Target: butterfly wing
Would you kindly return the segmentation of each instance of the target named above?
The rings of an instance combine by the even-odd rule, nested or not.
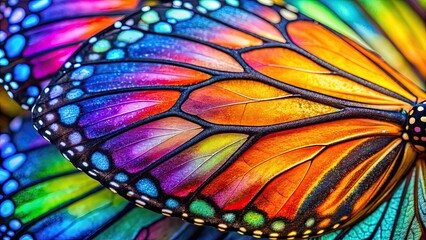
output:
[[[400,1],[397,3],[385,3],[381,2],[369,3],[366,1],[360,1],[358,5],[355,1],[340,1],[336,3],[332,3],[329,1],[303,1],[291,0],[286,2],[294,5],[303,13],[343,34],[348,37],[366,45],[367,44],[384,58],[387,62],[424,89],[425,89],[424,74],[424,60],[422,52],[426,50],[422,41],[417,41],[424,32],[424,26],[423,21],[420,15],[415,13],[415,8],[411,8],[409,3]]]
[[[0,172],[0,214],[2,218],[0,222],[0,237],[19,239],[81,239],[85,238],[104,239],[187,239],[197,237],[201,239],[222,239],[228,237],[238,237],[233,234],[219,232],[213,228],[201,228],[184,222],[175,218],[167,218],[162,215],[143,209],[138,208],[123,198],[113,193],[83,173],[76,170],[56,149],[40,136],[33,128],[29,118],[17,117],[10,123],[10,133],[0,133],[0,144],[1,163]]]
[[[26,109],[32,107],[37,96],[63,64],[80,45],[84,41],[96,33],[107,27],[127,14],[136,10],[141,4],[139,0],[124,1],[120,0],[107,0],[95,1],[79,0],[74,2],[52,1],[8,1],[1,4],[0,55],[0,82],[15,100]]]
[[[25,237],[37,239],[46,239],[76,237],[92,237],[101,239],[120,238],[160,238],[187,239],[193,237],[200,239],[251,239],[234,233],[222,233],[209,227],[198,227],[156,214],[149,211],[133,207],[128,203],[124,209],[117,208],[117,203],[111,204],[111,196],[117,201],[116,195],[106,192],[96,198],[92,197],[96,192],[75,197],[64,202],[60,198],[56,200],[60,206],[55,208],[55,201],[50,203],[45,214],[41,214],[30,207],[22,205],[30,204],[45,194],[51,197],[57,190],[53,180],[64,181],[67,176],[74,175],[73,180],[78,180],[82,186],[94,183],[89,177],[80,177],[82,173],[77,172],[52,146],[48,146],[46,141],[36,134],[27,118],[15,118],[10,126],[11,133],[2,133],[0,147],[3,156],[1,160],[1,196],[2,216],[5,220],[0,226],[6,236],[13,237]],[[386,232],[393,233],[388,229],[394,229],[398,231],[411,228],[402,226],[410,223],[412,218],[419,216],[424,216],[413,221],[419,223],[412,225],[412,232],[416,234],[416,225],[422,227],[425,218],[422,210],[425,203],[424,174],[425,167],[418,160],[417,167],[410,171],[407,178],[397,189],[390,199],[384,203],[367,218],[354,227],[329,234],[323,237],[327,239],[333,238],[355,237],[364,239],[368,236]],[[42,194],[34,194],[30,196],[27,192],[33,192],[37,185],[49,185],[51,190]],[[9,217],[5,211],[4,202],[8,199],[12,199],[14,208],[13,212]],[[25,156],[23,162],[15,161],[16,165],[10,164],[11,160],[6,159],[18,159],[20,155]],[[27,197],[24,201],[17,201],[19,194],[22,190]],[[79,214],[69,214],[75,212],[77,208],[86,209]],[[381,219],[392,219],[392,223],[381,223]],[[105,219],[104,213],[112,213],[110,219]],[[374,224],[378,224],[377,228],[366,228]],[[58,218],[69,224],[58,222]],[[380,236],[390,238],[390,234]],[[75,186],[70,184],[68,191]],[[410,212],[403,209],[415,209]],[[90,225],[90,229],[81,227]],[[399,221],[399,227],[395,227]],[[408,217],[403,214],[407,212]],[[101,212],[95,210],[99,208]]]
[[[394,193],[379,207],[367,217],[359,223],[353,227],[332,233],[318,239],[370,239],[374,238],[383,239],[423,239],[426,235],[426,230],[425,226],[426,218],[425,206],[426,202],[426,187],[425,178],[426,168],[424,159],[419,159],[414,166],[396,189]]]
[[[353,42],[287,8],[266,6],[256,2],[185,1],[174,5],[145,8],[89,40],[65,65],[60,76],[45,90],[34,110],[35,127],[79,168],[137,204],[168,215],[178,216],[198,224],[213,225],[223,230],[237,230],[242,233],[270,237],[297,237],[317,235],[352,224],[373,210],[390,192],[415,161],[417,152],[401,138],[405,120],[404,111],[410,111],[413,105],[426,99],[424,91],[397,73],[380,59]]]

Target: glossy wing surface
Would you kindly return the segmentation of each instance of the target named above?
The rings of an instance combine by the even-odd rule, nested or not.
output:
[[[313,236],[347,226],[362,218],[387,196],[417,158],[417,152],[402,137],[406,114],[414,104],[425,99],[425,93],[359,45],[287,8],[263,5],[256,1],[183,1],[170,6],[147,7],[91,38],[64,66],[61,73],[44,92],[34,110],[34,124],[41,134],[57,146],[72,163],[105,185],[139,205],[200,224],[213,225],[223,230],[236,230],[259,237],[294,237]],[[335,47],[343,54],[336,54]]]

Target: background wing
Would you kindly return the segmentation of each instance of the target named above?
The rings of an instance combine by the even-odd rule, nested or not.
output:
[[[210,227],[198,227],[184,222],[175,218],[169,218],[144,209],[138,208],[131,203],[110,191],[84,174],[76,170],[55,148],[42,138],[38,134],[32,127],[30,119],[17,117],[10,123],[10,133],[0,133],[0,165],[0,213],[1,217],[0,226],[0,236],[4,239],[84,239],[88,238],[99,239],[121,238],[126,239],[187,239],[191,238],[206,239],[246,239],[234,233],[224,233]]]
[[[0,36],[0,82],[8,92],[9,96],[13,97],[23,108],[28,109],[34,104],[36,98],[63,64],[80,45],[87,39],[140,7],[142,1],[136,0],[127,1],[117,0],[108,0],[92,1],[82,0],[67,2],[57,0],[49,1],[5,1],[0,7],[1,12],[0,19],[1,23]]]
[[[255,236],[296,237],[317,235],[351,224],[367,214],[381,197],[380,193],[389,194],[399,179],[390,177],[394,171],[399,177],[406,173],[416,157],[415,151],[400,138],[402,121],[401,109],[409,109],[414,102],[425,97],[425,93],[393,70],[381,60],[355,43],[305,18],[279,6],[267,7],[255,1],[247,1],[236,7],[230,3],[199,1],[144,9],[89,40],[64,66],[62,74],[46,89],[34,111],[35,127],[79,168],[135,203],[165,214],[178,216],[198,224],[206,224]],[[235,13],[248,21],[239,21],[234,18]],[[278,29],[286,29],[285,35]],[[340,51],[335,53],[331,45]]]
[[[7,95],[6,91],[0,88],[0,130],[4,130],[7,129],[9,122],[15,117],[23,113],[23,111],[21,107]]]

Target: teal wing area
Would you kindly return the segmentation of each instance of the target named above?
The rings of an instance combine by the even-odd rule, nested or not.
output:
[[[426,165],[424,159],[420,158],[407,176],[392,195],[385,202],[366,218],[356,225],[351,228],[346,229],[329,234],[318,239],[343,239],[347,240],[364,239],[414,239],[418,240],[425,239],[426,235],[425,225],[426,219]]]
[[[166,217],[135,206],[120,196],[103,187],[97,182],[74,168],[56,149],[40,136],[32,127],[30,119],[18,117],[11,122],[9,133],[0,133],[0,190],[0,237],[5,240],[10,239],[93,239],[225,239],[243,239],[247,238],[234,233],[224,233],[210,227],[200,227],[186,223],[179,219]]]

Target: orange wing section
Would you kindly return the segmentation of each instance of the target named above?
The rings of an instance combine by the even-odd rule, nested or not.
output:
[[[353,139],[370,137],[375,136],[399,136],[401,131],[400,127],[389,123],[379,121],[363,119],[347,119],[326,123],[320,124],[274,133],[266,136],[261,139],[253,146],[246,151],[238,160],[210,184],[204,189],[203,194],[213,197],[220,207],[225,207],[225,209],[232,209],[232,205],[239,206],[247,204],[249,199],[254,196],[249,194],[257,192],[273,178],[304,162],[310,161],[329,146],[349,141]],[[346,155],[350,150],[345,150],[334,157]],[[222,194],[227,191],[229,194]],[[247,199],[242,202],[241,199]],[[256,189],[252,188],[257,185]]]
[[[287,84],[340,99],[343,99],[355,102],[359,102],[376,108],[390,110],[399,110],[402,108],[410,108],[410,104],[378,92],[372,89],[343,77],[337,75],[327,69],[320,66],[316,63],[308,58],[303,56],[296,52],[289,49],[281,48],[265,48],[247,52],[242,55],[243,58],[251,67],[265,75]],[[275,57],[271,58],[272,54]]]
[[[379,190],[389,189],[395,184],[385,185],[392,177],[390,173],[396,170],[396,159],[403,150],[403,144],[400,138],[401,130],[399,126],[385,122],[367,119],[345,119],[336,121],[303,127],[270,134],[262,138],[246,151],[228,168],[218,176],[201,191],[201,195],[211,197],[219,207],[227,211],[242,209],[257,209],[268,214],[268,218],[282,218],[287,219],[289,224],[303,224],[299,226],[293,226],[299,231],[298,227],[307,228],[303,225],[308,218],[314,219],[317,227],[331,227],[337,224],[343,224],[342,220],[351,219],[357,217],[361,210],[369,205],[376,196]],[[417,155],[411,148],[407,161],[412,163]],[[407,171],[408,165],[403,169],[398,169],[399,173]],[[334,215],[338,216],[337,220]]]
[[[290,37],[294,43],[312,54],[342,70],[366,80],[372,83],[387,89],[400,95],[408,99],[413,102],[416,100],[414,96],[403,88],[395,81],[391,78],[373,62],[337,35],[328,30],[324,27],[315,23],[307,21],[298,21],[296,22],[292,22],[287,25],[287,30]]]
[[[414,95],[418,98],[417,103],[422,102],[426,100],[426,93],[415,84],[411,81],[402,75],[401,74],[386,63],[385,63],[383,59],[369,51],[363,48],[359,45],[350,39],[345,37],[343,37],[345,40],[347,42],[367,57],[373,61],[380,67],[384,70],[388,72],[391,76],[402,84]]]
[[[248,80],[231,80],[229,81],[221,81],[194,91],[190,95],[188,99],[182,106],[182,110],[190,114],[196,115],[205,120],[217,124],[232,125],[263,126],[288,122],[331,113],[338,111],[336,108],[310,101],[260,82]]]

